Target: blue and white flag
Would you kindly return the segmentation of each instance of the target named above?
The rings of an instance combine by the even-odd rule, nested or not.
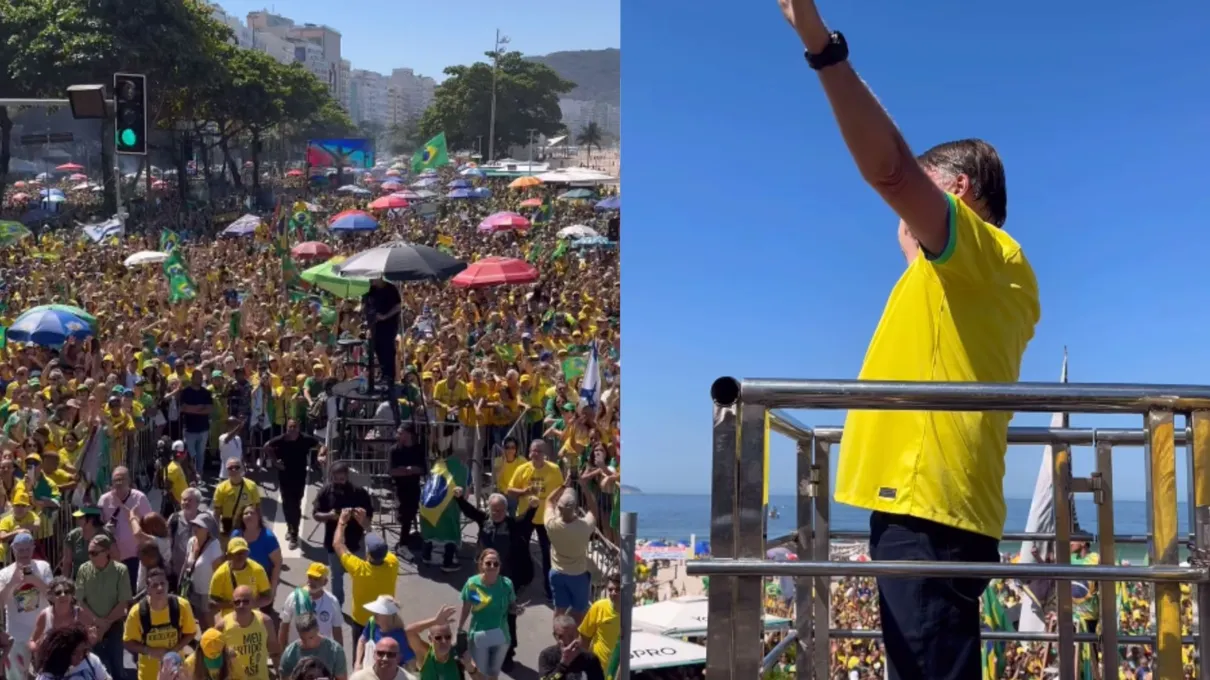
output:
[[[114,218],[105,222],[83,226],[83,232],[89,239],[95,243],[100,243],[110,237],[118,237],[124,235],[124,222],[118,218]]]
[[[597,407],[599,398],[601,381],[601,372],[598,357],[597,343],[593,341],[581,384],[579,394],[583,404],[590,407]]]

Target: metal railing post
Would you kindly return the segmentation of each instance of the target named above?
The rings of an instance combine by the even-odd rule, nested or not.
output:
[[[1156,565],[1179,565],[1177,530],[1178,511],[1177,505],[1176,462],[1174,436],[1174,413],[1169,410],[1154,409],[1147,414],[1146,425],[1149,435],[1151,496],[1154,529],[1151,547],[1151,564]],[[1181,650],[1180,584],[1156,583],[1154,587],[1156,612],[1156,680],[1181,680],[1183,673]]]
[[[715,405],[713,415],[713,439],[710,547],[712,556],[720,558],[736,558],[735,535],[737,505],[738,439],[737,404],[725,406]],[[733,611],[736,577],[711,578],[708,591],[707,675],[717,678],[732,678],[733,656]]]
[[[621,587],[621,593],[619,618],[622,634],[619,641],[619,661],[615,680],[630,680],[630,651],[632,620],[632,613],[635,597],[635,555],[637,532],[637,514],[633,512],[622,512],[620,518],[621,546],[619,564]]]
[[[740,407],[738,486],[736,550],[738,558],[766,559],[764,535],[765,512],[763,498],[765,470],[766,407],[741,402]],[[764,577],[760,575],[740,576],[736,581],[736,598],[733,623],[735,665],[733,678],[753,678],[759,675],[763,659]]]
[[[1117,564],[1114,532],[1115,522],[1113,506],[1114,496],[1113,487],[1112,444],[1097,442],[1095,446],[1096,458],[1096,480],[1098,488],[1094,489],[1094,498],[1097,504],[1097,526],[1098,548],[1103,564]],[[1110,680],[1118,675],[1118,634],[1119,618],[1116,593],[1117,581],[1101,580],[1098,585],[1100,593],[1099,614],[1101,625],[1101,677]]]
[[[1055,551],[1056,564],[1071,565],[1071,534],[1072,524],[1070,470],[1070,448],[1064,445],[1054,447],[1052,475],[1053,479],[1056,534]],[[1074,636],[1073,601],[1071,583],[1057,579],[1055,585],[1057,592],[1056,623],[1059,643],[1057,647],[1059,680],[1075,680],[1075,666],[1076,650]]]
[[[818,493],[818,486],[814,481],[814,469],[812,463],[812,442],[797,441],[796,450],[797,472],[796,506],[797,534],[797,554],[816,561],[813,532],[813,496]],[[818,627],[813,619],[813,580],[806,576],[794,579],[795,588],[796,672],[797,680],[816,680],[814,664],[810,662],[814,657],[814,632]]]
[[[813,443],[813,466],[817,481],[817,491],[814,497],[814,534],[813,541],[815,558],[821,561],[830,560],[831,545],[830,512],[830,443],[816,439]],[[818,680],[824,680],[829,677],[831,656],[830,633],[831,620],[830,613],[831,577],[815,577],[813,586],[815,627],[813,642],[815,655],[814,659],[815,671]]]
[[[1189,457],[1192,461],[1192,472],[1189,483],[1193,490],[1195,524],[1191,527],[1194,537],[1193,546],[1200,551],[1210,550],[1210,411],[1198,410],[1190,413]],[[1202,675],[1205,676],[1205,664],[1210,663],[1210,585],[1197,584],[1195,593],[1197,608],[1196,632],[1199,636],[1197,650],[1202,666]]]

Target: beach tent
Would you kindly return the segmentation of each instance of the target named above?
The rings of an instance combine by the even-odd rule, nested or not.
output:
[[[636,630],[632,632],[630,646],[630,670],[635,671],[644,671],[702,664],[706,663],[706,647],[677,639]]]
[[[632,624],[635,629],[659,635],[682,637],[706,636],[708,611],[708,598],[703,596],[686,596],[637,607],[632,610]],[[788,619],[765,614],[763,627],[767,630],[789,629],[792,622]]]

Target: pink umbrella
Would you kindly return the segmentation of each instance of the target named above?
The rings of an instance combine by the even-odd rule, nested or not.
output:
[[[69,180],[78,182],[81,181],[87,181],[88,177],[87,175],[80,173],[74,173],[68,177]]]
[[[324,243],[313,241],[309,241],[298,244],[291,249],[291,255],[298,259],[326,259],[332,257],[333,251],[331,247]]]
[[[510,212],[500,212],[492,215],[484,219],[479,226],[479,231],[486,233],[494,233],[502,231],[515,230],[527,230],[530,226],[530,221],[524,217],[516,213]]]
[[[520,207],[541,207],[543,204],[543,199],[539,198],[531,198],[525,200],[520,203]]]
[[[16,181],[13,186],[18,189],[25,188],[27,187],[27,183],[24,181]]]
[[[397,177],[401,174],[398,170],[390,169],[385,174],[385,176],[392,177]]]
[[[14,202],[22,202],[27,201],[31,198],[28,194],[22,193],[17,193],[12,195],[11,200]]]
[[[73,163],[69,162],[56,167],[55,170],[63,172],[76,172],[84,169],[83,166]]]
[[[422,199],[422,196],[415,192],[410,190],[405,189],[400,191],[394,192],[390,195],[412,201],[417,201]]]
[[[370,208],[376,210],[382,210],[400,208],[407,208],[410,204],[406,199],[393,195],[388,195],[377,199],[369,204]]]
[[[291,170],[286,173],[286,177],[300,177],[304,175],[303,171],[295,169],[296,170]]]
[[[159,190],[167,188],[167,183],[161,180],[158,180],[153,182],[151,186],[153,190]]]
[[[473,263],[451,280],[455,287],[472,288],[509,284],[526,284],[536,282],[540,276],[538,270],[527,262],[516,258],[488,257]]]

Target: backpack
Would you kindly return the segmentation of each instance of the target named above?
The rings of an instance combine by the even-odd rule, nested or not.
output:
[[[327,403],[328,399],[328,395],[326,391],[321,391],[317,397],[308,408],[307,419],[312,428],[316,430],[325,428],[327,424],[328,414]]]
[[[146,646],[149,635],[152,630],[151,615],[151,607],[149,599],[145,599],[138,604],[138,608],[142,633],[142,643]],[[169,627],[179,631],[180,627],[180,602],[178,598],[174,596],[168,596]]]

